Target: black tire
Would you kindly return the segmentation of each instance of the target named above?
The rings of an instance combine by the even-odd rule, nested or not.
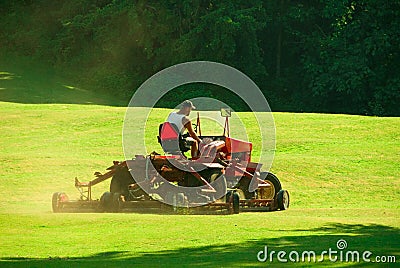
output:
[[[52,196],[52,210],[54,213],[58,213],[62,212],[63,206],[62,201],[67,201],[68,199],[67,195],[65,193],[55,192]]]
[[[260,177],[260,179],[265,181],[272,185],[271,186],[271,187],[266,188],[261,195],[265,195],[258,198],[262,199],[275,199],[277,196],[278,192],[282,190],[282,187],[280,182],[278,178],[273,174],[269,172],[261,172]]]
[[[285,210],[289,208],[290,203],[290,199],[289,194],[287,190],[280,190],[277,195],[276,200],[278,209],[281,210]]]
[[[111,208],[111,212],[119,212],[121,209],[122,205],[121,194],[119,193],[113,193],[112,200]]]
[[[240,208],[240,197],[238,193],[237,192],[233,192],[232,196],[232,200],[233,212],[235,214],[239,214]]]
[[[112,212],[113,194],[110,192],[104,192],[100,199],[100,210],[104,212]]]

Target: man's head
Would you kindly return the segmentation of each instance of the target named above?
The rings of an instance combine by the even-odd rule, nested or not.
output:
[[[196,108],[190,100],[184,100],[186,101],[182,102],[181,107],[181,111],[187,116],[189,116],[192,109],[196,109]]]

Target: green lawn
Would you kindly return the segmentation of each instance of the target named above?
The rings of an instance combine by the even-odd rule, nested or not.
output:
[[[114,160],[123,160],[122,129],[125,107],[103,105],[102,96],[83,95],[80,100],[78,91],[61,101],[48,99],[49,90],[43,90],[40,96],[50,101],[34,101],[27,93],[20,102],[16,93],[29,87],[17,72],[3,68],[0,71],[14,74],[14,78],[0,79],[0,153],[1,168],[0,173],[0,266],[15,265],[24,266],[117,266],[209,266],[218,267],[271,265],[257,262],[257,253],[266,246],[271,250],[299,251],[312,250],[319,252],[331,248],[335,249],[338,239],[346,239],[349,250],[372,251],[374,255],[395,255],[400,262],[400,208],[398,200],[400,195],[400,118],[387,118],[341,115],[315,114],[274,113],[277,137],[276,153],[272,168],[291,195],[291,207],[288,211],[265,213],[242,213],[238,215],[166,215],[144,214],[52,214],[51,209],[51,194],[57,191],[66,191],[72,199],[79,196],[72,183],[76,176],[82,180],[90,180],[94,171],[104,171]],[[165,118],[168,110],[161,109],[154,112],[149,120],[149,126],[155,126]],[[161,151],[153,132],[149,130],[146,139],[149,149]],[[241,116],[248,132],[257,131],[248,114],[242,112]],[[109,186],[105,183],[94,189],[94,197],[99,197]],[[41,83],[28,89],[34,92],[46,85]],[[362,264],[337,262],[337,266]],[[257,137],[253,134],[250,139],[257,145]],[[260,155],[256,145],[254,155]],[[281,265],[276,259],[272,264]],[[321,264],[332,264],[327,260]]]

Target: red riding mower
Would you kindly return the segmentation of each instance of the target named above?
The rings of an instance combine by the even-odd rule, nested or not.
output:
[[[225,117],[224,133],[220,136],[203,136],[201,132],[200,118],[198,114],[195,130],[203,142],[200,151],[200,158],[189,158],[185,156],[194,141],[186,134],[181,135],[176,125],[166,122],[160,125],[158,140],[164,150],[165,156],[154,152],[149,155],[136,155],[133,159],[120,162],[116,160],[105,174],[95,173],[96,178],[88,182],[81,182],[75,178],[75,187],[80,191],[80,200],[70,201],[67,195],[63,193],[54,193],[52,200],[53,212],[82,212],[86,211],[109,212],[140,211],[144,212],[163,211],[194,213],[206,213],[217,212],[238,213],[242,211],[265,211],[284,210],[289,207],[289,191],[283,190],[279,180],[273,173],[260,171],[262,164],[251,162],[252,143],[229,137],[229,118],[232,112],[227,109],[221,109],[221,116]],[[99,200],[93,200],[92,195],[92,187],[111,177],[110,191],[103,194]]]

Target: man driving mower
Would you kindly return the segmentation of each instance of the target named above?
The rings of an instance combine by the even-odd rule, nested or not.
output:
[[[191,111],[196,108],[190,100],[185,100],[181,105],[180,110],[176,112],[171,112],[167,118],[167,122],[171,123],[176,125],[178,129],[180,134],[183,134],[186,128],[191,138],[195,139],[194,140],[191,145],[191,157],[193,158],[197,158],[199,153],[199,146],[202,141],[193,130],[191,120],[190,122],[189,116]]]

